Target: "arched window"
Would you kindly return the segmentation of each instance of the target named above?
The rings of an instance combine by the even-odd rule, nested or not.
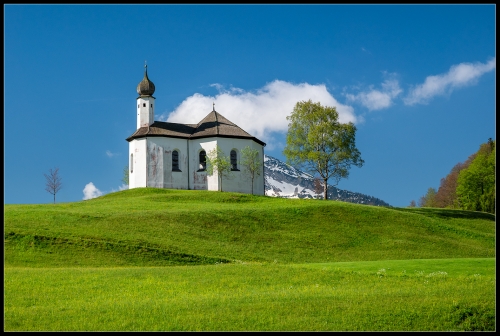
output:
[[[236,171],[238,171],[237,164],[237,154],[235,150],[231,150],[230,155],[231,170]]]
[[[130,172],[133,173],[133,153],[131,153],[130,158]]]
[[[172,153],[172,171],[180,171],[179,164],[179,154],[177,150],[174,150]]]
[[[206,153],[203,149],[199,154],[199,170],[202,171],[206,170]]]

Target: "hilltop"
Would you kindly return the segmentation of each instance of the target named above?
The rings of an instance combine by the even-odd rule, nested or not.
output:
[[[224,192],[175,190],[148,188],[139,188],[112,193],[94,199],[71,203],[28,205],[5,205],[5,265],[55,266],[64,264],[98,266],[200,264],[211,264],[221,262],[267,262],[290,263],[449,258],[495,257],[495,216],[485,213],[457,210],[396,208],[353,204],[348,202],[299,199],[288,199]]]

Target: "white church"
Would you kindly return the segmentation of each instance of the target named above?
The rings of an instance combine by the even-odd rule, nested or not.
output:
[[[129,188],[149,187],[194,190],[219,190],[219,182],[217,174],[208,175],[206,169],[206,155],[217,146],[223,151],[225,156],[229,156],[231,164],[231,176],[222,181],[222,190],[251,194],[264,195],[264,149],[265,143],[246,132],[213,109],[206,117],[197,124],[184,124],[168,122],[154,121],[155,99],[152,95],[155,91],[155,87],[147,74],[147,66],[145,66],[144,77],[137,87],[137,129],[131,136],[126,139],[129,143]],[[252,189],[252,180],[240,164],[241,150],[247,146],[259,151],[259,159],[262,163],[260,174],[254,177]]]

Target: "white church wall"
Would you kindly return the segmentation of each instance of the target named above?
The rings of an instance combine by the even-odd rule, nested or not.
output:
[[[132,159],[129,164],[131,169],[129,173],[129,188],[147,187],[178,189],[210,190],[215,191],[219,190],[219,183],[217,174],[207,175],[207,171],[200,171],[199,158],[200,151],[204,149],[207,154],[218,145],[223,151],[225,156],[229,157],[232,149],[237,152],[238,171],[232,171],[229,177],[224,179],[222,183],[222,191],[228,191],[246,193],[252,193],[251,179],[249,175],[241,164],[241,150],[247,146],[259,151],[259,159],[263,162],[264,151],[262,146],[252,140],[246,139],[214,137],[190,140],[178,138],[162,137],[146,137],[131,141],[129,147],[129,161],[132,154]],[[265,195],[263,165],[260,174],[254,178],[253,187],[253,193],[257,195]],[[179,171],[172,171],[172,153],[175,149],[179,152]]]
[[[136,139],[130,142],[129,147],[129,188],[146,187],[146,178],[147,174],[146,169],[147,166],[146,161],[146,147],[147,140],[144,138],[140,139]]]
[[[148,138],[147,141],[147,187],[163,188],[163,171],[164,173],[163,165],[164,157],[163,148],[150,138]]]
[[[200,167],[199,156],[200,153],[203,149],[207,154],[216,147],[216,138],[212,137],[211,138],[193,139],[189,141],[190,169],[190,174],[189,179],[190,189],[197,190],[218,190],[218,185],[216,176],[208,176],[206,171],[201,171]]]
[[[174,189],[188,189],[188,167],[187,140],[179,138],[149,137],[148,140],[149,155],[148,186],[152,187]],[[173,171],[172,154],[174,150],[178,152],[179,158],[179,171]]]
[[[190,179],[190,188],[197,190],[211,190],[215,191],[219,190],[219,182],[217,174],[207,175],[206,171],[199,171],[199,152],[204,149],[207,154],[218,145],[228,158],[232,149],[237,152],[238,171],[232,171],[229,177],[224,178],[222,182],[222,190],[225,191],[248,193],[252,193],[251,179],[243,168],[240,163],[241,157],[241,150],[247,146],[259,151],[260,159],[263,163],[263,147],[252,140],[232,138],[212,137],[206,138],[190,140],[190,168]],[[254,183],[253,193],[257,195],[264,195],[264,184],[263,167],[259,176],[255,176]]]
[[[252,191],[251,179],[248,173],[241,164],[241,150],[248,146],[259,151],[259,158],[263,163],[263,153],[262,146],[252,140],[247,139],[229,138],[218,138],[218,145],[224,153],[225,156],[230,157],[231,150],[235,150],[237,154],[237,167],[238,171],[232,171],[229,177],[224,179],[222,182],[223,191],[228,191],[244,193],[251,193]],[[260,176],[255,176],[253,183],[254,184],[253,193],[257,195],[264,195],[264,188],[263,167]]]

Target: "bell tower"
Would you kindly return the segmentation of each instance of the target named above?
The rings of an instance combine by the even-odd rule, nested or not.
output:
[[[137,87],[137,93],[140,95],[137,99],[137,128],[150,126],[154,121],[154,117],[155,99],[152,95],[155,91],[155,87],[152,81],[149,80],[147,73],[147,64],[145,64],[145,68],[144,77]]]

